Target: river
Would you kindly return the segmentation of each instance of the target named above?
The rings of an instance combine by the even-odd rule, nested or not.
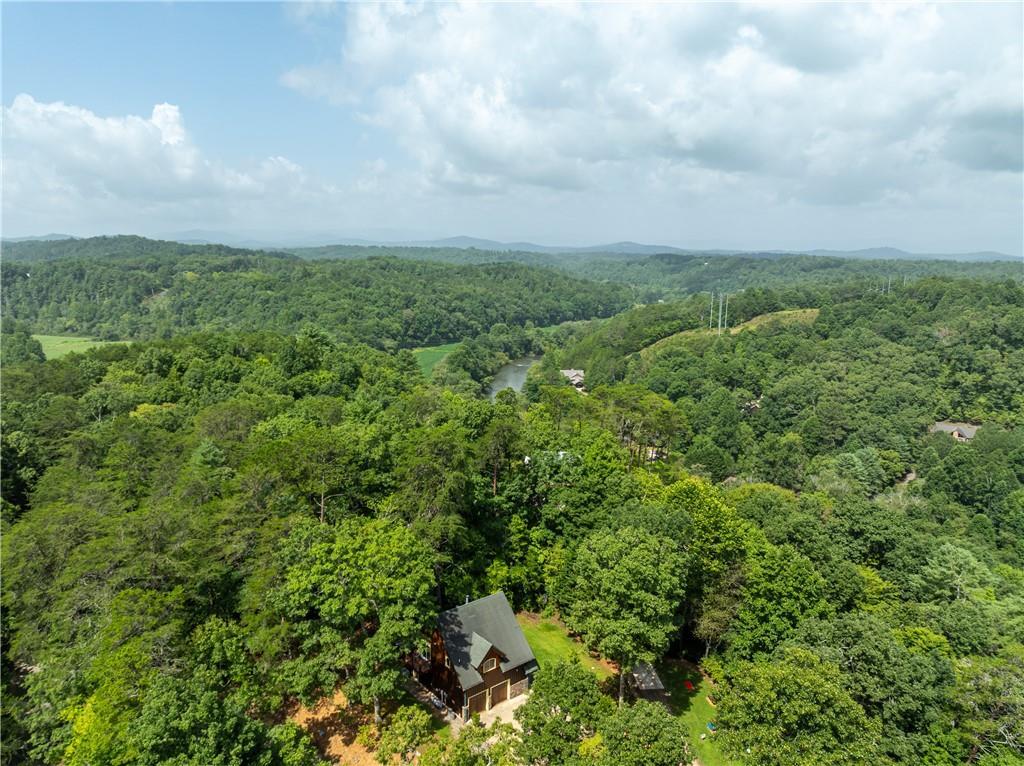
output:
[[[488,389],[487,393],[490,400],[494,401],[497,393],[506,388],[511,388],[517,392],[522,390],[529,369],[541,359],[537,356],[526,356],[512,361],[500,368],[495,375]]]

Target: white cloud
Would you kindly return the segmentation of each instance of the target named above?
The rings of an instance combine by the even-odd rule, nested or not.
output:
[[[149,115],[98,116],[86,104],[44,103],[20,94],[4,111],[3,213],[9,233],[159,231],[198,227],[301,231],[408,230],[420,237],[461,234],[577,244],[630,239],[709,247],[854,247],[887,244],[925,251],[1024,248],[1021,182],[1024,74],[1020,4],[800,3],[544,4],[286,3],[282,15],[310,40],[310,58],[281,73],[279,84],[326,104],[302,156],[317,148],[339,175],[325,181],[286,157],[306,136],[304,122],[283,120],[264,134],[289,143],[267,145],[262,159],[230,164],[196,143],[178,106],[158,103]],[[272,83],[252,80],[252,99],[280,99]],[[334,108],[342,125],[336,142],[321,137]]]
[[[1021,70],[1020,11],[1013,6],[846,5],[526,5],[475,4],[355,4],[348,7],[340,58],[288,71],[281,81],[303,93],[355,107],[369,123],[393,134],[430,185],[458,193],[504,194],[517,187],[588,191],[655,173],[664,178],[668,166],[706,171],[675,174],[679,179],[696,178],[702,190],[716,177],[725,191],[736,182],[771,185],[774,194],[814,202],[851,204],[913,199],[917,188],[979,173],[1020,171]],[[964,54],[964,35],[990,55]],[[973,35],[964,32],[965,17],[976,25]]]
[[[248,168],[232,168],[206,156],[190,141],[179,107],[165,103],[155,105],[149,118],[134,115],[102,117],[84,108],[59,102],[41,103],[28,94],[19,94],[4,111],[4,214],[24,229],[37,222],[41,229],[92,222],[93,227],[111,221],[122,227],[149,221],[162,228],[177,222],[194,226],[195,220],[229,219],[242,210],[252,212],[261,207],[273,209],[285,202],[322,204],[338,190],[310,178],[300,166],[281,156],[272,156]]]

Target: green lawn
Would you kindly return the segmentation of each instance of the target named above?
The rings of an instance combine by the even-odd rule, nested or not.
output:
[[[412,352],[425,376],[429,377],[435,366],[458,346],[457,342],[437,346],[414,349]]]
[[[56,359],[73,352],[83,352],[94,347],[116,343],[125,343],[125,341],[107,341],[95,340],[90,338],[71,336],[40,335],[31,336],[41,343],[44,354],[47,359]]]
[[[534,654],[541,666],[549,665],[559,660],[569,660],[576,657],[583,666],[591,669],[601,682],[615,674],[614,668],[605,661],[592,657],[585,646],[571,637],[564,626],[555,620],[526,613],[517,614],[517,619]]]
[[[703,766],[737,766],[724,755],[715,737],[706,727],[708,721],[716,721],[716,710],[706,699],[713,694],[712,688],[696,670],[674,661],[667,661],[658,665],[657,670],[670,695],[673,710],[685,724],[696,755]],[[593,658],[584,645],[573,639],[562,624],[556,620],[527,613],[519,613],[517,619],[534,654],[542,667],[558,661],[576,658],[597,675],[599,682],[615,676],[615,668],[605,661]],[[686,689],[685,683],[688,679],[694,685],[692,691]],[[703,733],[707,736],[703,740],[699,739]]]
[[[676,662],[666,661],[657,666],[657,670],[670,695],[673,709],[685,724],[689,733],[691,743],[702,766],[734,766],[735,762],[727,758],[722,752],[716,737],[706,726],[709,721],[717,722],[717,710],[707,701],[707,696],[713,695],[713,689],[696,670]],[[692,691],[686,689],[685,683],[688,679],[693,686]],[[701,740],[702,734],[707,736]]]

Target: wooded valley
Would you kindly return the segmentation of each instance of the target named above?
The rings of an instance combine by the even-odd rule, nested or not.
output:
[[[757,766],[1024,765],[1024,289],[1020,264],[858,261],[809,256],[715,258],[509,254],[456,251],[271,253],[123,238],[5,245],[3,271],[3,763],[311,766],[334,758],[294,713],[341,692],[355,742],[380,762],[451,766],[671,766],[692,762]],[[439,611],[501,590],[519,615],[548,619],[609,675],[571,658],[542,664],[511,726],[442,728],[410,694],[408,657],[424,649]],[[33,335],[40,332],[132,341],[47,360]],[[543,355],[521,390],[483,395],[498,366],[528,354]],[[651,663],[669,687],[665,701],[648,701],[619,681],[640,662]],[[459,342],[426,376],[412,348]],[[696,668],[701,700],[673,680],[681,668]],[[570,386],[566,369],[584,370],[585,390]],[[728,294],[728,321],[719,329],[719,293]]]

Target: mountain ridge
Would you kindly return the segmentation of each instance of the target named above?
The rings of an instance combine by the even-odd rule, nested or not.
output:
[[[373,239],[322,234],[275,240],[239,236],[219,231],[195,229],[145,238],[167,240],[189,245],[220,244],[240,248],[267,250],[294,250],[330,246],[448,248],[497,252],[523,252],[541,254],[598,254],[639,255],[672,254],[706,256],[734,255],[760,257],[775,255],[807,255],[868,260],[946,260],[968,262],[1007,261],[1024,261],[1024,257],[990,250],[955,253],[933,253],[913,252],[889,246],[845,250],[818,248],[805,250],[783,249],[748,250],[723,248],[696,249],[626,240],[612,243],[577,246],[545,245],[527,241],[506,242],[464,235],[435,239]],[[83,238],[65,234],[47,234],[43,235],[2,239],[4,243],[56,241]]]

